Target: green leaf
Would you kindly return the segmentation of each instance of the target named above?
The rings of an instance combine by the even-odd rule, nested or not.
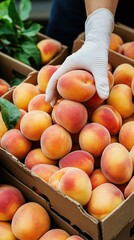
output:
[[[19,12],[21,20],[23,21],[29,18],[31,10],[32,7],[31,2],[30,0],[21,0],[19,7]]]
[[[25,53],[26,53],[30,56],[29,57],[33,58],[35,62],[37,67],[39,67],[39,66],[41,63],[41,56],[40,51],[35,43],[27,41],[25,42],[21,45],[21,47]]]
[[[4,1],[0,3],[0,18],[3,17],[9,16],[8,15],[8,11],[9,1]]]
[[[12,20],[13,23],[15,27],[19,27],[17,26],[21,27],[19,28],[23,27],[23,22],[22,22],[18,12],[15,6],[14,0],[10,0],[8,11],[9,11],[9,15]]]
[[[5,99],[1,97],[0,100],[1,111],[3,120],[4,120],[5,124],[9,130],[10,129],[11,129],[15,127],[17,123],[17,122],[20,118],[21,114],[20,110],[12,103],[6,99]]]
[[[20,50],[19,50],[15,52],[13,57],[18,60],[28,65],[31,65],[29,59],[29,55],[28,54],[24,52],[20,52]]]
[[[13,27],[10,22],[6,19],[0,19],[0,36],[6,35],[10,35],[13,34],[14,30]]]
[[[37,23],[34,23],[27,29],[22,30],[22,35],[30,37],[36,36],[35,35],[41,30],[42,26],[41,25]]]

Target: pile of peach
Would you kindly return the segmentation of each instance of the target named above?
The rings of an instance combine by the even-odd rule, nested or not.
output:
[[[74,235],[71,236],[69,233],[62,229],[58,228],[51,228],[51,218],[47,211],[39,203],[33,202],[27,202],[22,192],[16,187],[12,185],[8,184],[0,184],[0,240],[15,240],[19,239],[32,240],[45,240],[49,239],[58,240],[84,240],[80,236]]]
[[[123,38],[118,34],[116,33],[112,33],[111,37],[110,48],[110,49],[123,55],[131,59],[134,59],[134,41],[132,41],[124,42]]]
[[[57,84],[57,89],[59,96],[57,102],[54,107],[45,101],[45,93],[47,84],[52,74],[56,71],[59,66],[46,65],[41,68],[37,75],[37,85],[25,82],[17,86],[13,91],[13,102],[21,112],[21,116],[14,129],[8,130],[3,121],[2,116],[0,119],[0,129],[1,147],[22,161],[27,167],[55,189],[79,203],[85,208],[87,212],[98,219],[104,218],[121,204],[134,190],[134,105],[133,101],[134,93],[134,68],[129,64],[126,63],[118,65],[113,71],[108,71],[108,76],[110,89],[110,93],[107,100],[100,99],[96,91],[94,79],[90,73],[83,70],[75,70],[62,75]],[[109,63],[110,69],[112,68]]]

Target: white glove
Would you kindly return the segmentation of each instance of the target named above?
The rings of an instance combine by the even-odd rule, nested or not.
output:
[[[79,69],[83,69],[88,71],[92,73],[94,77],[96,86],[96,90],[100,98],[104,99],[108,98],[109,93],[108,70],[108,54],[111,35],[114,25],[114,16],[108,9],[102,8],[95,11],[87,17],[85,24],[85,41],[82,47],[78,51],[67,57],[61,66],[56,71],[49,80],[46,91],[46,101],[53,105],[57,102],[57,82],[60,77],[65,73],[72,70]]]

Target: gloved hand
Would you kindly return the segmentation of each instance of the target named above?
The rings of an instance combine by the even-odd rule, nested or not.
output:
[[[78,51],[67,57],[61,66],[56,71],[49,80],[46,91],[46,101],[49,102],[52,106],[56,103],[57,99],[57,82],[60,77],[65,73],[72,70],[79,69],[83,69],[88,71],[92,73],[94,77],[97,92],[101,99],[105,99],[108,97],[109,93],[108,70],[108,55],[110,40],[114,25],[114,16],[108,9],[102,8],[95,11],[87,17],[85,24],[85,41],[82,47]]]

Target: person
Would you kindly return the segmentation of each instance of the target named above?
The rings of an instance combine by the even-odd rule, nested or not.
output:
[[[85,36],[85,40],[83,46],[76,52],[68,56],[55,73],[53,74],[48,83],[46,91],[46,101],[49,102],[53,107],[57,100],[57,82],[60,77],[65,73],[72,70],[77,69],[84,69],[92,73],[95,80],[96,90],[100,98],[104,99],[108,98],[109,94],[108,71],[108,53],[111,34],[113,30],[114,26],[114,19],[118,4],[118,0],[113,0],[109,1],[105,0],[99,1],[101,0],[69,0],[65,1],[61,0],[55,0],[53,7],[57,6],[57,10],[51,18],[56,20],[55,23],[50,19],[47,30],[49,32],[51,26],[54,32],[59,34],[62,38],[67,38],[71,39],[69,43],[70,45],[72,40],[82,29],[84,23]],[[56,19],[56,13],[59,18],[60,20],[60,14],[62,11],[62,21],[59,22],[59,25],[62,25],[62,32],[59,26],[59,32],[57,32],[53,29],[58,29],[58,18]],[[73,30],[72,38],[63,33],[71,31],[71,25]],[[75,18],[76,16],[80,18],[80,21],[77,21],[78,25],[78,29]],[[68,15],[66,9],[70,8],[70,19]],[[83,1],[85,4],[86,17],[84,14]],[[78,3],[80,4],[81,10],[77,10]],[[68,21],[71,23],[69,31],[69,28]],[[55,38],[54,35],[47,34]],[[54,23],[52,27],[52,22]]]

